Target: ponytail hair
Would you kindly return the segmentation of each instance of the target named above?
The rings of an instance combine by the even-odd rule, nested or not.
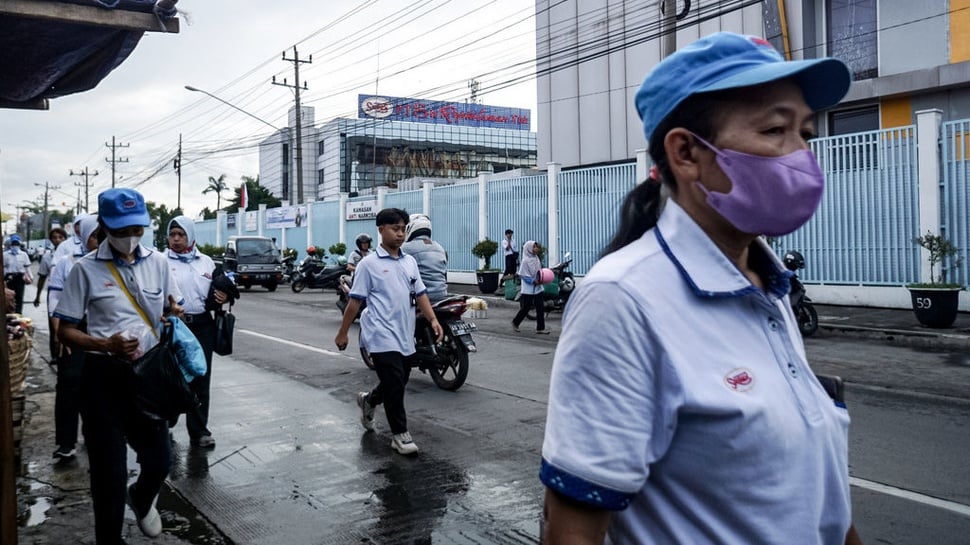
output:
[[[686,99],[657,126],[652,135],[648,144],[649,153],[654,165],[651,169],[650,179],[642,181],[627,194],[621,206],[619,225],[612,239],[603,251],[601,257],[610,254],[637,240],[657,224],[666,197],[662,193],[662,189],[665,185],[671,194],[677,194],[677,184],[670,167],[664,144],[665,135],[673,128],[684,127],[708,141],[713,141],[716,135],[714,128],[717,123],[717,106],[723,106],[725,98],[730,99],[730,91],[692,95]]]

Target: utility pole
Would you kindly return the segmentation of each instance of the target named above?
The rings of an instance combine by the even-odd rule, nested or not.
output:
[[[71,176],[83,176],[84,180],[83,184],[84,190],[84,211],[86,214],[89,210],[88,203],[90,182],[89,184],[89,177],[99,175],[99,172],[96,170],[92,173],[88,171],[88,167],[85,165],[84,170],[76,173],[71,169],[69,172]],[[75,183],[76,186],[81,187],[81,184]],[[80,201],[80,195],[79,197],[79,203]],[[80,212],[80,205],[79,210]]]
[[[48,218],[49,216],[49,194],[50,190],[55,190],[60,189],[60,186],[50,186],[48,181],[43,184],[37,183],[33,184],[39,186],[44,186],[43,209],[44,233],[44,240],[47,241],[49,237],[50,223]],[[46,248],[46,241],[45,246]]]
[[[105,143],[106,147],[111,148],[111,159],[105,158],[105,161],[111,164],[112,180],[111,188],[114,188],[116,181],[116,163],[127,163],[129,158],[124,158],[122,159],[116,158],[116,148],[126,148],[130,147],[130,144],[116,144],[114,135],[112,137],[111,144]]]
[[[289,85],[284,77],[282,84],[277,82],[273,76],[272,84],[287,87],[294,90],[295,97],[296,119],[296,130],[295,157],[297,173],[297,204],[302,204],[304,200],[303,173],[302,162],[302,113],[300,96],[301,90],[299,72],[300,64],[307,63],[312,63],[312,55],[307,59],[300,59],[296,46],[292,49],[294,54],[293,58],[287,58],[285,50],[282,54],[282,60],[294,63],[295,84]],[[302,90],[307,90],[306,82],[303,82]]]
[[[676,23],[677,17],[676,4],[675,0],[661,1],[661,58],[665,58],[671,54],[676,50]]]
[[[180,132],[179,137],[179,143],[177,155],[173,162],[173,168],[176,170],[178,182],[177,199],[177,209],[181,212],[181,171],[182,149],[182,135]]]

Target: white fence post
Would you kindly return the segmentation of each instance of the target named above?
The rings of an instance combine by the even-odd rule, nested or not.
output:
[[[936,234],[940,233],[941,198],[939,185],[941,168],[938,143],[942,124],[942,111],[938,109],[918,110],[916,116],[919,211],[919,236],[929,232]],[[922,282],[931,282],[929,253],[925,248],[921,248],[920,253],[921,271],[920,278]]]
[[[558,178],[561,168],[561,163],[551,162],[547,163],[548,211],[548,235],[549,239],[546,244],[547,250],[547,265],[551,266],[559,262],[558,219]]]
[[[306,203],[307,211],[306,224],[307,242],[307,246],[313,245],[313,231],[312,227],[313,221],[313,208],[312,203]]]
[[[243,231],[243,225],[245,222],[245,210],[242,208],[238,208],[237,213],[237,220],[236,224],[237,230],[237,235],[242,237]]]
[[[488,234],[488,187],[489,179],[488,174],[480,173],[478,176],[478,241],[484,240]],[[484,261],[479,259],[479,268],[484,267]]]
[[[225,221],[226,212],[222,210],[216,211],[216,238],[215,243],[218,247],[223,245],[223,225]]]
[[[377,205],[378,211],[383,210],[385,206],[387,191],[387,186],[382,186],[377,189]]]
[[[636,157],[636,170],[635,174],[636,178],[635,181],[637,185],[647,180],[649,173],[649,165],[648,154],[646,149],[635,149]]]
[[[434,182],[424,182],[422,186],[422,213],[431,218],[432,193],[434,186]]]
[[[347,238],[346,227],[346,210],[349,194],[345,192],[339,193],[338,220],[338,226],[339,240],[349,246]]]
[[[261,203],[258,205],[257,218],[257,232],[258,236],[264,236],[264,231],[265,215],[267,207],[266,203]]]

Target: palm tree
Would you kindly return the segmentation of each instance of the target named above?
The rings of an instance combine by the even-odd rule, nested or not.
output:
[[[217,205],[216,210],[221,209],[221,193],[229,189],[225,181],[226,175],[222,174],[217,179],[211,176],[208,177],[209,185],[201,192],[204,194],[214,192],[217,194]]]

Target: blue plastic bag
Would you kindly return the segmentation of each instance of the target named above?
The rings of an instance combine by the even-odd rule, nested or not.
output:
[[[191,382],[194,378],[205,374],[207,366],[203,349],[192,331],[180,320],[174,316],[170,318],[173,328],[173,343],[176,358],[186,382]]]

